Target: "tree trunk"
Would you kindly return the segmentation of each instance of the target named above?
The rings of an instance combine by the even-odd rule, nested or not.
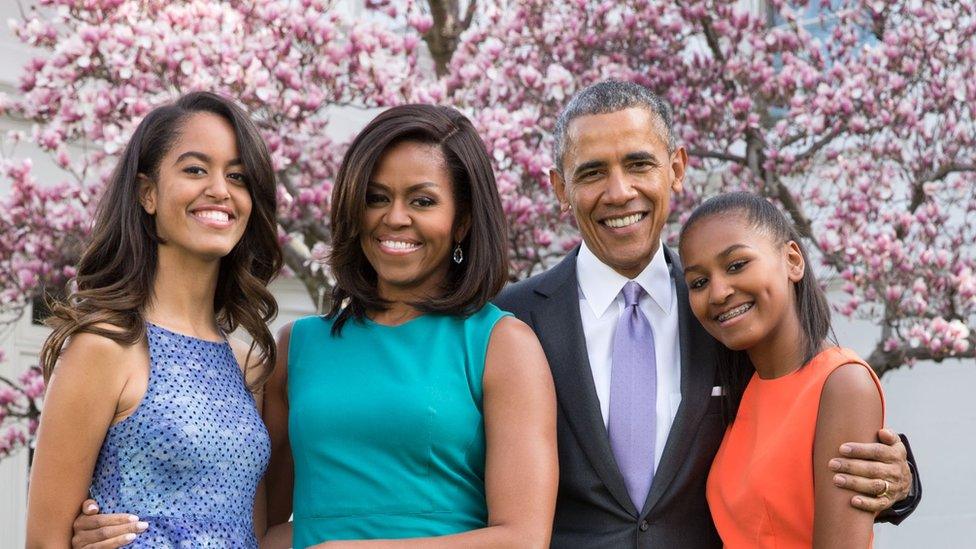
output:
[[[433,20],[433,26],[423,36],[435,65],[435,70],[438,77],[444,76],[447,72],[449,63],[458,45],[460,36],[470,25],[477,6],[477,0],[468,0],[464,13],[461,13],[461,0],[426,0]]]

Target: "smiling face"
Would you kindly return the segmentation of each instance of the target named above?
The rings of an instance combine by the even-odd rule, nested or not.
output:
[[[680,249],[692,311],[707,331],[730,349],[753,351],[759,348],[785,348],[803,346],[794,287],[803,277],[804,259],[796,242],[778,243],[765,232],[751,225],[742,213],[728,213],[702,218],[684,232]]]
[[[449,268],[452,250],[456,242],[462,240],[465,230],[455,224],[456,207],[452,183],[445,159],[439,147],[435,145],[407,141],[396,145],[385,152],[374,170],[367,189],[362,223],[361,244],[365,256],[377,274],[377,290],[382,298],[393,301],[410,301],[437,296]]]
[[[682,147],[670,155],[654,115],[647,109],[634,107],[606,114],[585,115],[571,121],[567,129],[567,145],[562,164],[562,174],[555,170],[550,172],[550,179],[563,207],[571,208],[586,245],[602,262],[628,278],[633,278],[643,270],[656,252],[659,245],[661,232],[669,214],[671,193],[681,191],[687,155]]]
[[[154,217],[157,234],[161,238],[160,249],[161,254],[172,252],[210,259],[218,259],[228,254],[243,236],[252,208],[252,202],[238,151],[234,129],[226,119],[211,113],[196,113],[188,117],[181,128],[179,136],[161,160],[155,177],[140,173],[140,201],[144,209]]]

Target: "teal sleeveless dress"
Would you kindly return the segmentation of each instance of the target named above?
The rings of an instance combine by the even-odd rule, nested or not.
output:
[[[288,363],[289,436],[295,468],[293,544],[296,549],[331,540],[401,538],[447,535],[484,527],[488,521],[484,482],[486,449],[482,404],[485,357],[492,329],[507,314],[490,303],[470,317],[424,315],[397,326],[385,326],[369,320],[347,322],[338,337],[331,336],[332,321],[317,316],[300,319],[291,328]]]

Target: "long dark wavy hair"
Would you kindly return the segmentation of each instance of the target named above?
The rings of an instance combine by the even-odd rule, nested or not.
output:
[[[336,281],[332,294],[332,306],[326,317],[334,319],[332,334],[339,334],[344,323],[351,318],[362,320],[368,311],[382,311],[389,305],[377,294],[377,274],[365,256],[360,243],[367,187],[376,166],[384,153],[399,143],[412,142],[436,145],[443,154],[451,180],[456,208],[455,225],[466,219],[470,221],[470,228],[461,243],[464,259],[460,266],[452,261],[439,295],[412,305],[422,312],[467,316],[476,312],[499,292],[508,278],[507,247],[507,227],[489,156],[483,143],[470,121],[455,109],[444,106],[412,104],[394,107],[378,115],[357,135],[344,157],[335,181],[332,197],[331,221],[333,244],[329,264]]]
[[[777,244],[796,242],[806,266],[802,279],[794,284],[795,305],[803,336],[802,347],[804,351],[803,363],[807,363],[819,353],[825,341],[832,338],[830,308],[823,290],[816,279],[812,263],[800,236],[796,229],[774,205],[758,195],[747,192],[734,192],[716,196],[707,200],[695,209],[682,228],[680,241],[697,222],[718,215],[740,215],[755,229],[766,233]],[[734,417],[746,385],[755,369],[745,351],[735,351],[722,346],[722,352],[718,370],[719,380],[725,390],[726,398],[726,410],[730,419]]]
[[[252,211],[243,236],[229,254],[221,259],[214,303],[217,325],[226,334],[242,326],[252,338],[247,361],[256,350],[258,358],[252,367],[260,373],[250,390],[257,390],[270,375],[275,359],[275,344],[267,325],[277,314],[277,303],[266,287],[282,266],[282,254],[277,237],[276,210],[276,180],[267,147],[247,113],[230,100],[208,92],[195,92],[184,95],[174,102],[154,109],[139,124],[119,160],[97,209],[91,237],[77,267],[77,276],[69,283],[67,299],[51,304],[51,315],[45,322],[53,330],[42,347],[40,359],[45,378],[50,378],[65,343],[72,335],[84,332],[106,337],[125,345],[133,345],[145,336],[144,308],[152,298],[160,239],[156,232],[154,218],[142,208],[138,194],[138,175],[158,178],[160,162],[177,140],[187,119],[197,113],[210,113],[224,118],[233,128],[252,204]]]

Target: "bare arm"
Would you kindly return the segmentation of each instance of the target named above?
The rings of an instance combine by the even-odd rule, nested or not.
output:
[[[271,439],[272,453],[268,469],[265,476],[267,524],[270,527],[287,522],[292,512],[292,495],[294,483],[294,471],[288,432],[287,364],[291,329],[292,325],[288,324],[279,331],[277,338],[277,359],[274,372],[266,385],[263,417]]]
[[[39,428],[29,487],[27,526],[27,547],[66,547],[72,544],[72,525],[78,511],[78,506],[87,496],[99,450],[110,425],[124,405],[120,405],[121,396],[129,379],[130,365],[141,357],[141,349],[124,347],[105,337],[85,333],[74,336],[63,353],[48,386]]]
[[[870,545],[874,514],[851,506],[849,492],[836,486],[828,464],[841,444],[847,442],[873,442],[883,421],[882,401],[877,386],[864,366],[857,364],[847,364],[834,370],[825,383],[821,398],[814,445],[815,514],[814,521],[814,545],[815,549],[832,548],[864,548]]]
[[[511,316],[499,321],[492,333],[487,353],[484,377],[484,412],[487,448],[486,463],[486,495],[489,514],[487,527],[459,534],[438,537],[397,540],[344,541],[328,542],[317,547],[336,549],[489,548],[543,548],[549,546],[558,479],[555,424],[556,420],[555,394],[550,372],[542,349],[535,335],[527,325]]]

